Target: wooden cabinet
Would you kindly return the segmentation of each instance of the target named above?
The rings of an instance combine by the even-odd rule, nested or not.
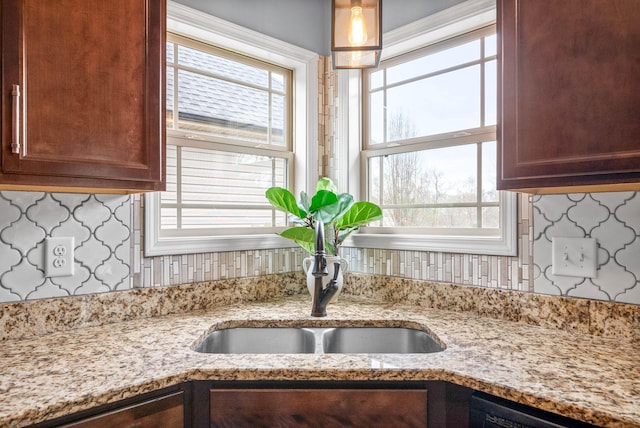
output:
[[[577,191],[640,189],[640,8],[637,0],[565,0],[552,3],[538,0],[498,0],[497,24],[499,39],[499,116],[498,189],[522,189],[541,193]]]
[[[147,428],[268,427],[326,427],[421,427],[456,428],[469,426],[469,403],[474,390],[440,381],[212,381],[187,382],[150,393],[36,424],[32,428],[90,428],[112,427],[133,428]]]
[[[182,392],[178,392],[165,396],[111,411],[103,414],[58,426],[66,428],[111,428],[115,427],[124,428],[181,428],[185,426],[184,421],[184,400]]]
[[[0,189],[38,189],[84,191],[95,189],[102,191],[128,192],[163,189],[165,130],[164,124],[166,0],[1,0],[2,38],[2,94],[1,113],[2,121]]]
[[[427,427],[427,389],[410,390],[394,389],[223,389],[212,389],[210,393],[210,427],[326,427],[387,427],[396,426],[422,428]]]
[[[378,382],[374,381],[356,382],[343,381],[327,382],[310,381],[252,382],[231,381],[227,382],[196,382],[194,386],[193,426],[197,428],[240,426],[263,427],[396,427],[421,427],[456,428],[468,426],[469,406],[472,390],[444,382],[435,381],[419,382]]]
[[[32,428],[111,428],[115,427],[122,428],[180,428],[192,426],[191,410],[192,402],[192,389],[190,383],[185,383],[117,402],[90,409],[33,425]]]

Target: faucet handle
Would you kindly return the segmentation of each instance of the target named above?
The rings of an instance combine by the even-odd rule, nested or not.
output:
[[[335,262],[334,265],[334,273],[332,281],[335,282],[336,282],[338,277],[341,265],[341,263],[339,262]]]

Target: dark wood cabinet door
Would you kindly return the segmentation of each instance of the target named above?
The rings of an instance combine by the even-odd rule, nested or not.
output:
[[[35,186],[106,188],[125,190],[160,190],[164,181],[164,74],[165,31],[166,9],[165,0],[2,0],[2,138],[0,187]]]
[[[297,428],[314,427],[330,428],[357,427],[388,427],[399,426],[409,428],[427,426],[427,390],[365,389],[212,389],[210,395],[210,427],[293,427]]]
[[[173,394],[140,403],[72,423],[63,425],[60,427],[71,428],[112,428],[116,427],[121,428],[182,428],[185,426],[184,421],[184,396],[183,392],[178,392]]]
[[[640,5],[637,0],[565,0],[552,2],[536,0],[498,0],[497,24],[499,39],[499,134],[498,188],[547,192],[571,190],[609,190],[640,189]]]

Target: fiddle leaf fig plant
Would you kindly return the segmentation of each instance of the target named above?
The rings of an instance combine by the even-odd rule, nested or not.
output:
[[[300,194],[300,198],[297,202],[295,197],[289,190],[279,187],[271,187],[266,192],[266,198],[275,208],[288,214],[290,222],[295,225],[283,231],[280,236],[294,241],[311,254],[314,254],[315,227],[317,220],[321,220],[325,227],[325,248],[328,254],[337,256],[341,245],[350,234],[356,231],[362,226],[382,218],[382,209],[377,205],[367,201],[354,202],[353,196],[347,193],[337,193],[337,188],[330,178],[320,178],[317,183],[315,193],[311,198],[304,190]]]

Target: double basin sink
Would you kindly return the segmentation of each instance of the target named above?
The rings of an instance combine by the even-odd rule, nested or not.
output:
[[[396,327],[338,327],[334,328],[274,327],[256,327],[252,328],[232,328],[214,331],[207,336],[193,349],[198,352],[220,354],[293,354],[377,353],[430,353],[443,351],[443,347],[427,333],[416,329]]]

